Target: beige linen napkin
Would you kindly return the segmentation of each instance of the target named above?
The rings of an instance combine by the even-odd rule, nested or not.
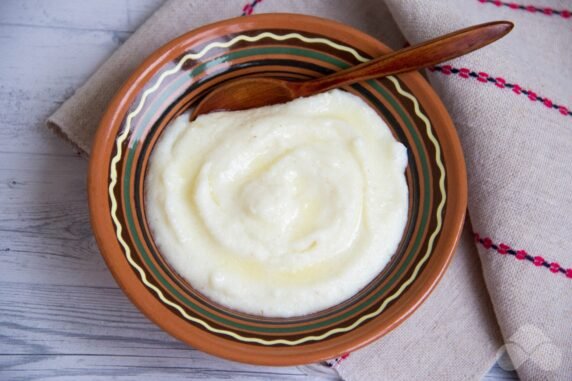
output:
[[[469,182],[469,213],[475,232],[480,235],[477,245],[487,287],[508,353],[522,380],[572,380],[572,242],[570,238],[572,230],[572,118],[572,20],[570,16],[571,1],[543,1],[538,5],[521,8],[515,5],[498,1],[464,1],[462,6],[455,0],[426,1],[418,0],[386,0],[394,18],[409,41],[415,43],[467,25],[498,19],[512,20],[516,26],[510,35],[491,46],[448,63],[454,68],[469,70],[468,78],[460,72],[455,75],[447,66],[428,75],[452,115],[464,148]]]
[[[455,120],[465,151],[470,183],[469,210],[478,237],[476,241],[467,227],[455,256],[441,283],[414,315],[392,332],[376,342],[331,363],[346,380],[479,379],[494,363],[496,354],[508,354],[522,379],[570,379],[572,375],[572,309],[572,269],[571,243],[567,239],[572,226],[568,216],[572,210],[572,171],[569,164],[572,157],[572,116],[564,106],[572,106],[572,55],[569,50],[572,42],[572,20],[565,10],[567,1],[544,2],[542,7],[528,8],[498,1],[344,0],[253,1],[233,0],[190,1],[170,0],[154,14],[48,121],[48,126],[66,137],[84,152],[89,153],[91,140],[105,106],[133,69],[151,52],[174,37],[203,24],[243,13],[293,12],[317,15],[350,24],[380,39],[394,49],[405,45],[404,35],[412,43],[466,26],[493,19],[511,19],[518,25],[509,37],[488,48],[434,69],[428,76]],[[501,328],[504,346],[496,322]]]

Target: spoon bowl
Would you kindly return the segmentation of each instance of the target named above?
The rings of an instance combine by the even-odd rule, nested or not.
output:
[[[207,95],[192,112],[190,120],[194,120],[198,115],[205,114],[216,111],[235,111],[288,102],[298,97],[300,84],[299,82],[289,81],[275,78],[265,77],[251,77],[232,80],[216,88]]]

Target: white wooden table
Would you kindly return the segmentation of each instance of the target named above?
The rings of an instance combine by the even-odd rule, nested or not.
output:
[[[315,366],[279,368],[250,366],[222,360],[200,352],[172,338],[148,321],[127,299],[116,285],[97,250],[89,225],[86,195],[87,162],[44,127],[44,121],[164,0],[0,0],[0,357],[0,380],[56,379],[61,380],[131,379],[135,380],[208,379],[250,380],[255,379],[336,380],[336,372]],[[494,366],[485,380],[516,379],[515,375]]]

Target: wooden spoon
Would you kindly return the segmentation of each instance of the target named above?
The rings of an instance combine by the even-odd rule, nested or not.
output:
[[[212,90],[197,106],[191,114],[190,120],[194,120],[199,115],[215,111],[231,111],[240,110],[287,102],[296,98],[308,96],[360,81],[421,69],[466,54],[491,43],[504,36],[511,31],[514,25],[507,21],[497,21],[482,24],[463,29],[413,46],[396,51],[370,61],[335,73],[330,75],[306,81],[291,81],[274,78],[263,77],[243,78],[229,81]]]

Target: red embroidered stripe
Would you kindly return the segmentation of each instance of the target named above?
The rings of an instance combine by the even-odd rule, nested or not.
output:
[[[549,98],[540,96],[530,89],[524,89],[517,84],[507,83],[505,79],[501,77],[495,77],[490,75],[485,72],[476,72],[466,68],[455,68],[450,65],[439,65],[428,69],[433,72],[439,72],[445,75],[449,75],[453,74],[466,79],[470,78],[475,79],[480,82],[493,84],[497,87],[503,89],[511,89],[514,94],[527,96],[529,100],[539,102],[548,108],[556,110],[563,115],[568,116],[572,116],[572,110],[570,110],[565,106],[553,103]]]
[[[547,268],[553,273],[562,273],[572,280],[572,268],[566,269],[556,262],[550,262],[539,256],[533,256],[529,254],[524,250],[516,250],[509,246],[503,243],[495,244],[490,237],[482,237],[476,232],[474,236],[476,242],[480,244],[487,249],[492,249],[502,255],[512,255],[518,260],[526,260],[539,267],[541,266]]]
[[[337,368],[342,362],[350,356],[350,353],[346,353],[341,356],[332,360],[330,360],[326,361],[326,363],[329,367],[333,368]]]
[[[561,18],[570,19],[572,16],[572,11],[568,10],[556,10],[552,8],[548,7],[541,7],[530,5],[524,5],[512,2],[506,2],[498,0],[478,0],[479,2],[484,3],[488,3],[493,4],[499,7],[504,6],[516,10],[523,10],[527,11],[531,13],[539,13],[550,16],[555,15],[563,17]]]
[[[260,3],[264,0],[253,0],[252,2],[248,3],[243,7],[242,11],[242,16],[245,16],[250,15],[253,13],[254,9],[258,3]]]

